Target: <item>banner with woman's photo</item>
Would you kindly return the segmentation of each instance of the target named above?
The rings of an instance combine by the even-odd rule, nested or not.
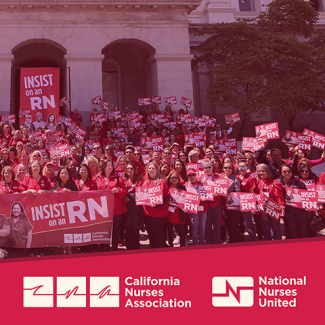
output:
[[[156,185],[152,185],[150,186],[146,186],[136,187],[136,196],[135,194],[136,205],[147,205],[152,204],[156,205],[163,204],[163,189],[162,185],[154,186]]]
[[[303,190],[296,188],[286,187],[286,193],[285,197],[286,205],[294,207],[301,209],[305,209],[313,211],[318,211],[318,192],[314,191]]]
[[[171,201],[177,203],[177,206],[181,208],[182,210],[187,211],[190,213],[198,213],[198,211],[200,204],[201,199],[199,194],[196,194],[182,190],[175,188],[174,189],[170,189]]]
[[[20,114],[20,124],[25,123],[29,131],[30,130],[37,130],[45,124],[51,131],[55,131],[55,128],[58,121],[59,113],[59,106],[60,98],[59,94],[60,84],[60,68],[21,68],[20,87],[20,111],[28,111],[27,119],[24,114]]]
[[[22,248],[43,247],[70,246],[80,246],[99,243],[104,244],[110,243],[114,211],[114,197],[110,190],[103,191],[79,192],[51,193],[45,193],[41,195],[25,194],[0,195],[0,204],[1,208],[0,217],[0,247],[6,247]]]

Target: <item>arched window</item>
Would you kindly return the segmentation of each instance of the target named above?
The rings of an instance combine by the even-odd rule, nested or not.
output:
[[[255,11],[254,0],[239,0],[239,7],[240,11]]]

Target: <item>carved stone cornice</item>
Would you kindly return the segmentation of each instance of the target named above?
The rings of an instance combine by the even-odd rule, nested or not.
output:
[[[172,9],[176,8],[183,9],[190,11],[194,10],[201,4],[202,0],[53,0],[12,0],[8,1],[4,0],[0,0],[0,10],[38,10],[42,9],[59,11],[76,10],[112,10],[116,9],[121,10],[140,9],[168,9],[168,8]]]

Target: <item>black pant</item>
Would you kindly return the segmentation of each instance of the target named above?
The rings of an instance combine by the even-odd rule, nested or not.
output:
[[[307,224],[308,216],[308,211],[302,209],[288,208],[287,207],[286,212],[285,220],[287,227],[287,233],[286,231],[287,238],[291,239],[298,238],[307,238],[309,237],[308,232],[308,222]]]
[[[239,219],[240,213],[239,211],[235,211],[227,210],[226,212],[225,210],[226,216],[226,224],[227,230],[229,234],[231,243],[237,242],[241,242],[241,235],[239,223]]]
[[[169,245],[171,247],[173,247],[173,240],[174,238],[173,233],[174,235],[173,226],[175,225],[176,229],[177,232],[180,237],[180,246],[185,246],[185,242],[187,229],[187,223],[182,224],[174,224],[167,222],[166,221],[168,235]]]
[[[264,240],[272,240],[270,228],[272,228],[274,236],[274,240],[281,240],[282,238],[280,223],[280,220],[276,220],[268,216],[264,213],[260,213],[259,216],[261,223],[261,225],[263,230]]]
[[[126,247],[128,250],[132,250],[139,249],[139,245],[140,239],[139,229],[134,228],[132,227],[126,226],[125,229],[125,241]]]
[[[117,251],[120,237],[120,227],[123,214],[119,215],[114,215],[113,220],[112,238],[112,249],[113,251]]]
[[[144,218],[146,229],[148,233],[150,245],[151,248],[163,248],[165,245],[165,221],[166,217],[160,218],[162,217],[158,217],[144,216]]]

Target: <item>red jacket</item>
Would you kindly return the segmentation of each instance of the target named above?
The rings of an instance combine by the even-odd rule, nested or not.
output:
[[[84,184],[81,184],[80,180],[75,180],[75,183],[79,191],[84,192],[94,190],[98,190],[97,185],[95,181],[89,178],[88,178]]]
[[[17,193],[23,191],[23,189],[19,181],[15,180],[14,180],[9,184],[5,184],[5,183],[1,181],[0,184],[0,191],[4,194],[10,194]]]
[[[240,175],[235,176],[239,179],[241,186],[241,192],[249,193],[252,188],[255,192],[256,184],[256,179],[252,177],[247,173],[243,179],[240,179]]]
[[[35,178],[31,176],[26,176],[21,184],[22,187],[24,191],[28,190],[29,189],[33,189],[37,191],[40,190],[52,190],[52,187],[49,181],[46,176],[41,176],[40,180],[37,182]]]
[[[268,192],[270,198],[277,202],[280,206],[284,207],[285,205],[283,189],[282,184],[278,181],[274,179],[270,178],[264,180],[260,179],[257,180],[257,185],[255,193],[259,194],[263,192]]]
[[[114,174],[112,175],[108,178],[102,176],[103,175],[98,174],[99,176],[96,181],[97,186],[99,191],[100,190],[101,190],[117,188],[120,189],[118,193],[114,194],[114,215],[119,215],[123,214],[127,212],[127,207],[125,202],[124,197],[127,193],[127,191],[124,180],[120,178],[119,177],[117,181],[117,176]]]

